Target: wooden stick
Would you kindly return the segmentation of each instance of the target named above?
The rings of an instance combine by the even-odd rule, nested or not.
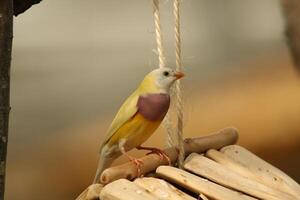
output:
[[[201,194],[198,196],[203,200],[209,200],[205,195]]]
[[[239,164],[245,167],[255,174],[269,182],[271,182],[271,180],[269,179],[271,179],[275,180],[273,182],[280,182],[277,184],[281,185],[282,189],[289,192],[293,194],[298,198],[296,199],[300,199],[300,185],[286,174],[277,168],[268,163],[243,147],[236,145],[231,145],[223,148],[221,150],[224,154]]]
[[[141,187],[142,187],[148,191],[158,199],[161,200],[196,200],[196,199],[176,188],[164,180],[156,178],[148,177],[146,178],[139,178],[134,180],[134,183]]]
[[[233,171],[237,172],[239,174],[249,179],[251,179],[259,182],[282,192],[286,192],[289,193],[294,196],[295,200],[299,198],[299,196],[296,191],[295,191],[286,184],[286,180],[283,180],[275,174],[265,173],[265,171],[259,171],[259,173],[256,173],[256,171],[250,170],[248,166],[244,166],[235,161],[227,155],[223,153],[213,149],[207,151],[206,156],[210,158]],[[235,157],[240,155],[235,153]],[[272,171],[272,168],[268,170]],[[252,164],[256,164],[254,163],[252,162]]]
[[[157,168],[156,173],[165,179],[169,181],[177,184],[195,193],[201,193],[208,197],[209,198],[211,198],[215,200],[257,200],[257,199],[246,195],[236,191],[234,191],[222,186],[203,178],[197,176],[188,172],[174,167],[164,166],[159,166],[161,167]]]
[[[77,200],[94,200],[99,199],[99,197],[100,193],[104,186],[101,184],[93,184],[91,185],[80,194],[76,199]]]
[[[220,130],[209,135],[197,138],[186,138],[184,141],[184,147],[186,155],[186,156],[194,152],[201,153],[206,151],[210,149],[220,149],[223,147],[234,144],[237,142],[238,138],[238,131],[237,129],[232,127],[228,127]]]
[[[236,162],[228,156],[221,152],[214,149],[211,149],[206,152],[205,156],[226,167],[234,171],[247,178],[257,180],[257,176],[245,167]]]
[[[100,199],[103,200],[157,200],[157,198],[153,195],[150,192],[134,183],[129,181],[125,179],[119,179],[121,180],[114,181],[114,182],[107,185],[103,188],[100,194]]]
[[[236,172],[229,169],[210,159],[196,153],[192,153],[185,161],[184,168],[219,184],[250,195],[256,197],[260,199],[275,200],[295,200],[295,198],[289,194],[276,190],[258,182],[244,177]]]
[[[219,149],[225,146],[232,144],[236,142],[238,138],[238,134],[236,128],[225,128],[211,135],[192,139],[191,138],[185,139],[184,143],[184,147],[186,155],[190,154],[192,152],[196,152],[200,153],[212,148]],[[136,167],[132,162],[129,162],[124,164],[106,169],[102,174],[100,178],[101,183],[106,184],[118,179],[125,178],[132,180],[138,176],[137,172]],[[141,167],[141,173],[146,174],[150,172],[155,170],[158,166],[162,165],[166,165],[169,163],[165,160],[162,160],[158,155],[152,154],[141,158],[144,164]],[[173,164],[177,160],[178,154],[177,148],[173,147],[165,150],[165,152]]]

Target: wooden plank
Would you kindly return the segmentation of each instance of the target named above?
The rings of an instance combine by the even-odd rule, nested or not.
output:
[[[91,200],[96,199],[98,198],[101,191],[103,187],[103,185],[99,184],[92,184],[77,197],[76,200]]]
[[[154,196],[161,200],[196,200],[196,199],[178,189],[170,184],[164,180],[156,178],[146,177],[148,178],[141,178],[135,179],[134,183],[148,191]]]
[[[254,174],[255,174],[268,182],[272,182],[275,186],[277,184],[283,186],[282,190],[289,191],[287,192],[294,194],[297,198],[295,199],[300,199],[300,185],[286,174],[277,168],[268,163],[243,147],[236,145],[231,145],[221,149],[221,153],[222,152],[236,162],[245,167],[249,170]]]
[[[157,198],[150,193],[150,192],[134,183],[129,181],[125,179],[120,179],[118,180],[113,182],[105,186],[102,190],[100,194],[100,199],[103,200],[142,200],[140,199],[147,200],[157,200]]]
[[[217,200],[255,200],[256,198],[251,197],[236,191],[231,190],[208,180],[197,176],[188,172],[174,167],[166,166],[160,166],[156,171],[157,174],[171,182],[175,183],[195,193],[201,193],[208,197]]]
[[[281,178],[276,176],[277,175],[270,176],[270,174],[264,173],[257,173],[256,171],[250,170],[248,166],[244,166],[240,164],[231,158],[227,155],[214,149],[210,149],[206,154],[206,156],[217,162],[222,165],[225,166],[230,169],[247,178],[252,180],[257,181],[274,189],[282,192],[286,192],[294,196],[295,199],[298,199],[299,197],[295,191],[286,184],[286,182],[281,180]],[[240,155],[235,153],[235,157]]]
[[[184,167],[186,169],[215,182],[222,185],[245,193],[258,198],[270,200],[295,200],[295,198],[289,194],[285,193],[275,190],[256,181],[246,178],[235,172],[210,159],[198,154],[193,153],[185,160]]]
[[[238,163],[223,153],[214,149],[210,149],[210,150],[206,152],[205,156],[211,159],[224,166],[225,166],[233,171],[234,171],[245,177],[256,180],[257,179],[255,174],[253,174],[250,170],[243,166]]]
[[[198,196],[203,200],[209,200],[205,195],[201,194]]]

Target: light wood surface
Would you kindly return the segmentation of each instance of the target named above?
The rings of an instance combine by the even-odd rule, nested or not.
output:
[[[105,186],[102,190],[100,194],[100,199],[103,200],[153,200],[157,200],[157,198],[148,191],[142,187],[141,187],[134,183],[125,179],[120,179],[118,180],[113,182]]]
[[[77,200],[94,200],[98,198],[101,191],[103,189],[103,185],[101,184],[93,184],[91,185],[80,194],[76,199]]]
[[[146,178],[141,178],[135,179],[134,183],[141,187],[142,187],[148,191],[160,200],[196,200],[196,199],[176,188],[164,180],[156,178],[144,177]]]
[[[195,193],[201,193],[210,198],[217,200],[252,200],[257,199],[249,196],[248,196],[236,191],[234,191],[222,186],[208,180],[195,175],[183,170],[176,168],[168,166],[160,166],[156,171],[160,176],[169,181],[177,184]]]
[[[286,193],[276,190],[258,182],[247,178],[212,160],[202,155],[197,154],[193,152],[185,161],[184,168],[219,184],[232,189],[243,192],[250,195],[260,199],[277,200],[283,200],[281,199],[290,200],[294,200],[294,197]]]
[[[297,195],[297,191],[295,191],[285,182],[290,180],[289,179],[285,180],[283,180],[279,177],[275,176],[270,176],[270,173],[266,173],[265,171],[259,170],[257,170],[261,172],[257,174],[257,171],[250,170],[248,166],[243,166],[227,155],[221,152],[214,149],[210,149],[206,154],[206,156],[235,172],[249,179],[251,179],[270,187],[276,190],[278,190],[282,192],[286,192],[294,196],[295,199],[299,199],[299,195]],[[272,171],[272,168],[268,170]]]
[[[246,168],[261,179],[268,183],[272,183],[273,186],[287,192],[292,194],[300,200],[300,185],[294,180],[282,171],[265,161],[246,149],[240,146],[236,145],[230,145],[221,149],[220,151],[233,160],[237,163]]]

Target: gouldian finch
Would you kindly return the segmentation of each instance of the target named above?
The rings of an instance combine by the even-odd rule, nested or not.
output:
[[[126,153],[133,148],[148,150],[163,156],[163,152],[156,148],[144,147],[141,146],[154,132],[162,122],[169,108],[170,102],[170,97],[169,93],[171,85],[177,80],[183,77],[183,73],[175,71],[169,68],[160,68],[154,70],[147,74],[139,86],[127,99],[123,104],[116,115],[109,128],[106,136],[100,148],[100,158],[96,174],[94,179],[94,183],[97,183],[103,170],[107,168],[117,157],[124,155],[137,166],[138,170],[142,162]]]

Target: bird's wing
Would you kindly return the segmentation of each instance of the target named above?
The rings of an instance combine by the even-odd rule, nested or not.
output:
[[[138,110],[137,105],[138,100],[140,95],[139,96],[138,91],[136,91],[131,94],[122,105],[115,117],[108,130],[106,137],[103,142],[101,148],[106,144],[113,135],[118,129],[135,115]]]

